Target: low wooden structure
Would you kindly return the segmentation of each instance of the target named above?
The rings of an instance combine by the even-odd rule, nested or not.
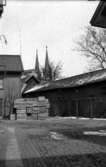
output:
[[[34,119],[40,119],[42,118],[43,120],[43,117],[47,117],[48,116],[49,104],[47,99],[44,98],[46,97],[41,97],[37,98],[25,98],[17,99],[14,101],[14,105],[15,111],[14,115],[16,115],[15,118],[15,119],[19,120]]]
[[[87,117],[97,117],[106,118],[106,70],[100,70],[96,71],[79,75],[52,82],[39,86],[37,90],[36,86],[29,90],[23,93],[23,96],[28,98],[44,96],[49,99],[50,106],[49,115],[52,116],[57,116],[55,115],[64,116],[68,116]]]

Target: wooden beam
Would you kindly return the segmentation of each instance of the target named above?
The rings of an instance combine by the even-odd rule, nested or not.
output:
[[[77,100],[75,101],[76,107],[76,117],[79,117],[79,100]]]
[[[93,118],[93,99],[91,99],[89,100],[90,104],[90,118]]]

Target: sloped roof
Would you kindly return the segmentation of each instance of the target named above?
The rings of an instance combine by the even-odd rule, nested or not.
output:
[[[21,79],[24,80],[22,81],[26,83],[32,78],[33,78],[39,83],[40,82],[37,77],[36,73],[30,73],[26,75],[23,74],[21,77]]]
[[[32,73],[28,75],[25,81],[26,82],[27,82],[32,78],[33,78],[39,83],[40,82],[37,77],[37,74],[36,73]]]
[[[93,16],[94,17],[92,17],[90,22],[92,26],[101,27],[102,28],[106,28],[106,1],[100,1],[98,6],[97,7],[95,12]]]
[[[30,83],[29,83],[31,79],[34,79],[36,83],[37,84],[41,83],[40,82],[37,77],[36,73],[30,73],[26,75],[22,75],[21,78],[22,82],[23,80],[23,86],[21,92],[24,92],[25,91],[27,87]]]
[[[51,90],[62,88],[68,88],[77,87],[85,85],[94,83],[104,81],[106,81],[106,69],[102,69],[104,70],[99,70],[83,74],[70,77],[59,80],[54,81],[43,84],[40,86],[39,84],[39,87],[36,87],[36,86],[30,89],[23,93],[26,94],[33,93]]]
[[[42,89],[43,88],[48,88],[46,87],[50,85],[48,84],[44,84],[40,85],[37,85],[32,88],[31,89],[26,91],[25,93],[32,92],[34,92]]]
[[[22,58],[18,55],[0,55],[0,71],[15,72],[22,72],[23,71],[23,67],[21,59]]]

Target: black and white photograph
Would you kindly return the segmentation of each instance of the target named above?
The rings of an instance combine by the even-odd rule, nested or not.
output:
[[[106,167],[106,1],[96,0],[0,0],[0,167]]]

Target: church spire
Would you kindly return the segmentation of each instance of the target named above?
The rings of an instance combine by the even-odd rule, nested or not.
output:
[[[38,54],[38,50],[36,48],[36,56],[35,69],[35,73],[36,73],[39,80],[41,79],[41,74],[39,65]]]
[[[47,69],[48,71],[49,66],[49,62],[48,51],[48,47],[46,45],[46,52],[45,65],[45,69]]]
[[[46,45],[46,52],[45,65],[45,80],[50,80],[51,78],[51,69],[48,55],[48,47]]]

